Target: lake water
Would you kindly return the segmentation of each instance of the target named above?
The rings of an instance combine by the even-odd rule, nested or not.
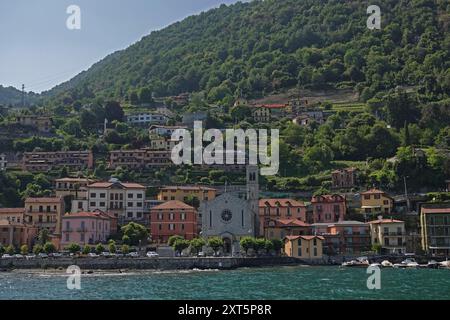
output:
[[[450,270],[416,269],[381,269],[381,290],[368,290],[366,283],[369,276],[364,268],[316,267],[297,266],[293,267],[254,268],[225,271],[139,271],[122,274],[104,272],[90,275],[81,275],[81,290],[67,290],[67,274],[61,273],[38,271],[17,271],[6,273],[0,273],[0,299],[123,299],[190,299],[194,300],[213,299],[286,299],[302,300],[321,299],[450,299]]]

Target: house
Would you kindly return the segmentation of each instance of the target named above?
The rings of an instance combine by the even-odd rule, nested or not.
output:
[[[24,224],[24,223],[15,222],[8,220],[4,220],[0,218],[0,242],[3,246],[7,246],[12,245],[17,249],[24,244],[31,248],[33,247],[35,240],[38,234],[38,228],[34,226]]]
[[[176,139],[172,139],[171,137],[163,136],[153,134],[149,136],[151,145],[150,149],[152,150],[165,151],[171,151],[175,146],[176,145],[180,143],[180,141]]]
[[[259,212],[260,230],[260,234],[265,234],[264,229],[267,225],[270,220],[279,219],[297,219],[301,221],[306,222],[306,205],[302,202],[291,199],[259,199]],[[285,238],[281,237],[280,239]]]
[[[369,222],[371,238],[372,245],[378,244],[381,245],[381,249],[382,253],[394,254],[395,253],[401,254],[406,252],[406,241],[405,222],[403,221],[391,219],[384,219],[379,216],[379,219]]]
[[[185,126],[172,126],[156,125],[152,125],[149,129],[149,133],[150,135],[154,134],[162,136],[171,136],[175,130],[186,130],[189,128]]]
[[[357,221],[339,221],[334,223],[318,223],[312,224],[313,234],[324,237],[324,254],[331,255],[359,254],[362,252],[371,250],[371,239],[369,229],[369,224]]]
[[[307,115],[302,115],[298,116],[293,119],[293,123],[300,126],[308,126],[314,121]]]
[[[312,207],[313,211],[313,223],[331,223],[341,221],[345,219],[346,211],[346,199],[343,195],[334,194],[332,195],[323,195],[313,196],[311,202]]]
[[[436,204],[424,204],[421,208],[420,215],[421,237],[421,245],[423,251],[434,256],[441,256],[446,257],[450,256],[450,204],[444,204],[440,205]]]
[[[48,133],[50,132],[52,125],[52,119],[50,116],[28,115],[22,115],[15,118],[20,125],[31,127],[38,130],[39,132]]]
[[[356,179],[357,177],[357,169],[355,168],[347,168],[343,169],[339,169],[332,172],[332,188],[337,189],[348,189],[356,187],[357,183]]]
[[[376,189],[372,189],[361,193],[361,213],[368,215],[376,215],[385,214],[387,215],[391,213],[393,208],[394,202],[393,198],[383,191]]]
[[[40,230],[44,229],[48,229],[50,233],[60,235],[61,229],[61,218],[65,210],[64,202],[62,197],[44,197],[34,198],[30,197],[25,199],[25,223],[36,227]]]
[[[151,216],[151,222],[150,227],[152,240],[158,243],[166,243],[171,236],[178,235],[189,241],[198,236],[197,216],[197,212],[195,208],[177,200],[173,200],[161,204],[151,208],[150,212]]]
[[[255,122],[263,122],[265,123],[270,122],[273,117],[280,117],[285,115],[287,106],[286,104],[261,104],[259,105],[252,105],[251,108],[253,118]]]
[[[55,179],[55,195],[58,197],[64,197],[62,198],[68,197],[72,199],[87,199],[87,186],[93,183],[94,180],[86,178],[75,178],[65,177],[67,178]]]
[[[7,164],[8,162],[6,158],[6,154],[2,153],[1,155],[0,153],[0,171],[2,171],[6,169],[7,168]]]
[[[88,245],[93,245],[99,243],[105,243],[109,238],[112,232],[111,217],[108,215],[100,211],[90,212],[67,213],[62,218],[62,227],[61,246],[65,246],[71,243],[77,243],[81,246]]]
[[[72,202],[72,213],[83,212],[93,212],[98,210],[112,214],[118,219],[118,223],[122,225],[132,221],[148,225],[148,217],[145,213],[144,206],[146,187],[140,184],[134,183],[123,183],[114,178],[107,182],[96,182],[87,186],[87,200],[75,199]]]
[[[58,151],[56,152],[25,152],[22,159],[22,169],[26,171],[35,172],[46,172],[50,170],[60,169],[66,167],[72,171],[78,171],[86,169],[92,169],[94,164],[93,154],[92,151]]]
[[[296,117],[293,119],[293,123],[304,126],[310,125],[313,121],[319,124],[323,124],[325,121],[325,119],[323,111],[319,109],[308,109],[298,113]]]
[[[109,162],[108,167],[111,169],[115,169],[119,167],[125,168],[130,170],[135,169],[152,169],[170,166],[172,164],[170,151],[163,151],[153,150],[149,148],[142,148],[144,149],[128,150],[117,150],[109,152]]]
[[[284,241],[285,242],[284,251],[287,256],[301,259],[310,260],[317,260],[323,258],[323,243],[324,239],[322,236],[306,235],[300,235],[296,236],[287,236]]]
[[[22,208],[0,208],[0,220],[5,220],[9,221],[13,223],[24,223],[25,219],[25,210],[22,206]]]
[[[280,218],[274,219],[266,220],[264,226],[262,234],[267,239],[278,239],[283,240],[286,236],[307,235],[312,234],[311,230],[311,225],[299,219],[284,219]]]
[[[159,125],[164,125],[168,122],[168,118],[167,116],[163,114],[151,113],[139,113],[135,114],[131,114],[126,116],[127,120],[127,123],[134,125],[143,126],[154,125],[152,124]]]
[[[160,189],[157,198],[160,201],[168,201],[175,200],[185,202],[191,197],[197,198],[198,202],[213,200],[216,196],[217,190],[213,188],[201,186],[166,186],[161,188]]]

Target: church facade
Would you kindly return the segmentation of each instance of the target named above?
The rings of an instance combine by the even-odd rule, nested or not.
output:
[[[220,237],[224,242],[224,250],[225,254],[236,254],[240,252],[240,238],[247,236],[258,237],[259,227],[258,209],[259,199],[258,166],[248,166],[246,172],[247,180],[245,197],[239,197],[238,192],[225,192],[212,200],[203,202],[200,207],[202,219],[202,230],[201,234],[203,238],[207,239],[211,237]]]

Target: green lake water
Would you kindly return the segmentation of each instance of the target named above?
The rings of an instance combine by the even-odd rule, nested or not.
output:
[[[416,269],[381,269],[381,290],[368,290],[366,283],[369,276],[364,268],[316,267],[297,266],[297,267],[254,268],[225,271],[139,271],[122,274],[107,272],[81,276],[81,290],[67,290],[67,277],[66,273],[17,271],[0,274],[0,299],[87,299],[91,300],[118,299],[161,299],[165,300],[176,299],[190,299],[194,300],[213,299],[286,299],[302,300],[331,299],[450,299],[450,270]]]

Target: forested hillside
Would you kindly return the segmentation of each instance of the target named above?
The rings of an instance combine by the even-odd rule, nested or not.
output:
[[[381,9],[382,30],[369,30],[366,26],[368,1],[300,0],[266,0],[221,7],[186,19],[162,30],[153,32],[125,50],[112,54],[75,78],[51,90],[47,95],[63,94],[67,91],[76,98],[101,94],[109,98],[126,99],[134,90],[147,87],[158,96],[174,95],[183,92],[205,91],[209,102],[230,102],[239,92],[248,97],[256,97],[295,86],[319,89],[334,87],[352,87],[359,92],[363,101],[397,86],[414,87],[429,100],[435,100],[447,96],[450,91],[450,35],[448,31],[450,6],[447,0],[382,0],[377,2]]]

